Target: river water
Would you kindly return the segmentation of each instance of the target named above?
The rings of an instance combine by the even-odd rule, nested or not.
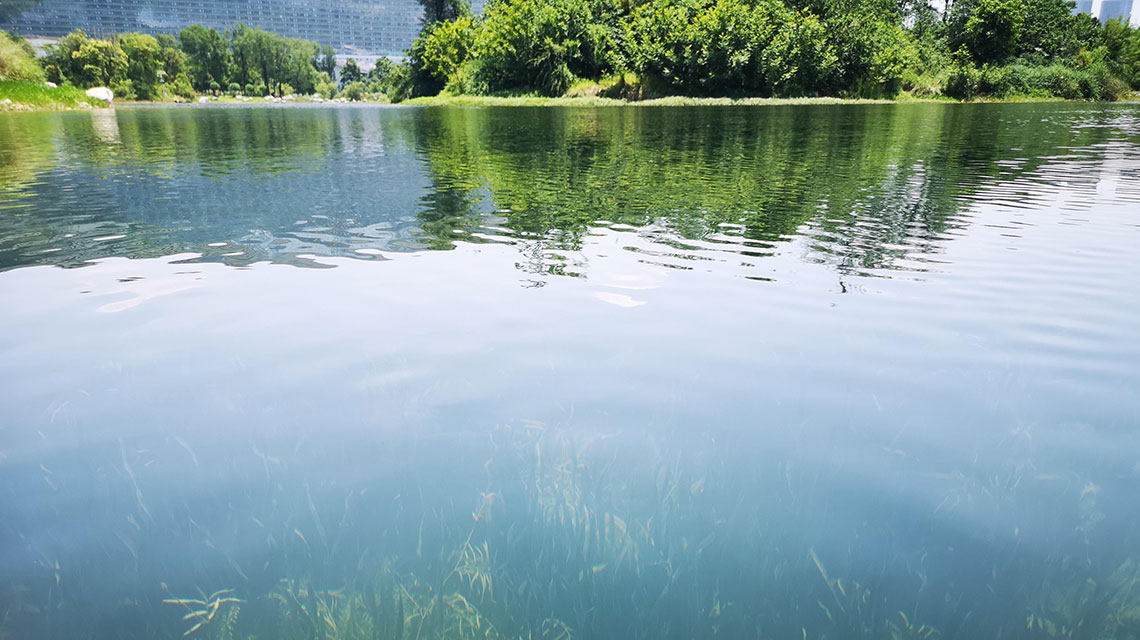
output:
[[[0,639],[281,638],[285,639],[570,638],[1140,638],[1140,126],[1140,106],[1054,103],[740,107],[485,108],[129,107],[85,113],[0,115]]]

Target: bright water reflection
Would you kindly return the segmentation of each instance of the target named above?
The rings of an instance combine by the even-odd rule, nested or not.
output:
[[[246,638],[743,638],[1128,638],[1140,635],[1140,433],[1138,429],[1140,278],[1140,110],[1135,106],[1046,104],[687,109],[129,109],[91,114],[13,114],[0,119],[0,635],[21,638]]]

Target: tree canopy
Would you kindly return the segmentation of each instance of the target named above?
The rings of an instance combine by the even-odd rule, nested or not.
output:
[[[952,92],[956,74],[981,74],[992,67],[1062,67],[1096,88],[1085,93],[1097,98],[1117,98],[1121,86],[1140,86],[1135,70],[1137,30],[1121,23],[1109,28],[1086,14],[1075,14],[1069,0],[957,0],[948,3],[944,14],[924,0],[488,0],[482,16],[471,16],[460,0],[422,0],[425,10],[424,28],[408,52],[410,93],[535,93],[560,96],[578,81],[597,82],[632,73],[644,93],[725,96],[788,96],[821,95],[868,97],[892,96],[902,90]],[[1038,87],[1000,88],[1057,95],[1046,81]],[[1110,50],[1104,43],[1111,29],[1115,44]],[[981,83],[974,90],[993,92]]]

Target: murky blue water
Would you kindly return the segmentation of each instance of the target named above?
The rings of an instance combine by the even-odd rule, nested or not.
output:
[[[813,638],[1140,638],[1140,105],[912,105],[738,108],[474,109],[350,108],[121,108],[115,112],[0,115],[0,638]]]

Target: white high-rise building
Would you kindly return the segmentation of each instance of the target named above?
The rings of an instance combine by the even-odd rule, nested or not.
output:
[[[1087,12],[1103,21],[1114,19],[1128,20],[1132,26],[1140,26],[1140,0],[1094,0],[1082,2],[1078,0],[1076,11],[1083,11]]]
[[[240,22],[289,37],[303,38],[334,47],[341,55],[399,55],[408,48],[419,30],[422,10],[417,0],[26,0],[14,3],[9,0],[0,0],[0,29],[17,32],[27,36],[62,36],[76,28],[84,29],[90,36],[103,37],[123,32],[174,33],[196,22],[222,31]]]

